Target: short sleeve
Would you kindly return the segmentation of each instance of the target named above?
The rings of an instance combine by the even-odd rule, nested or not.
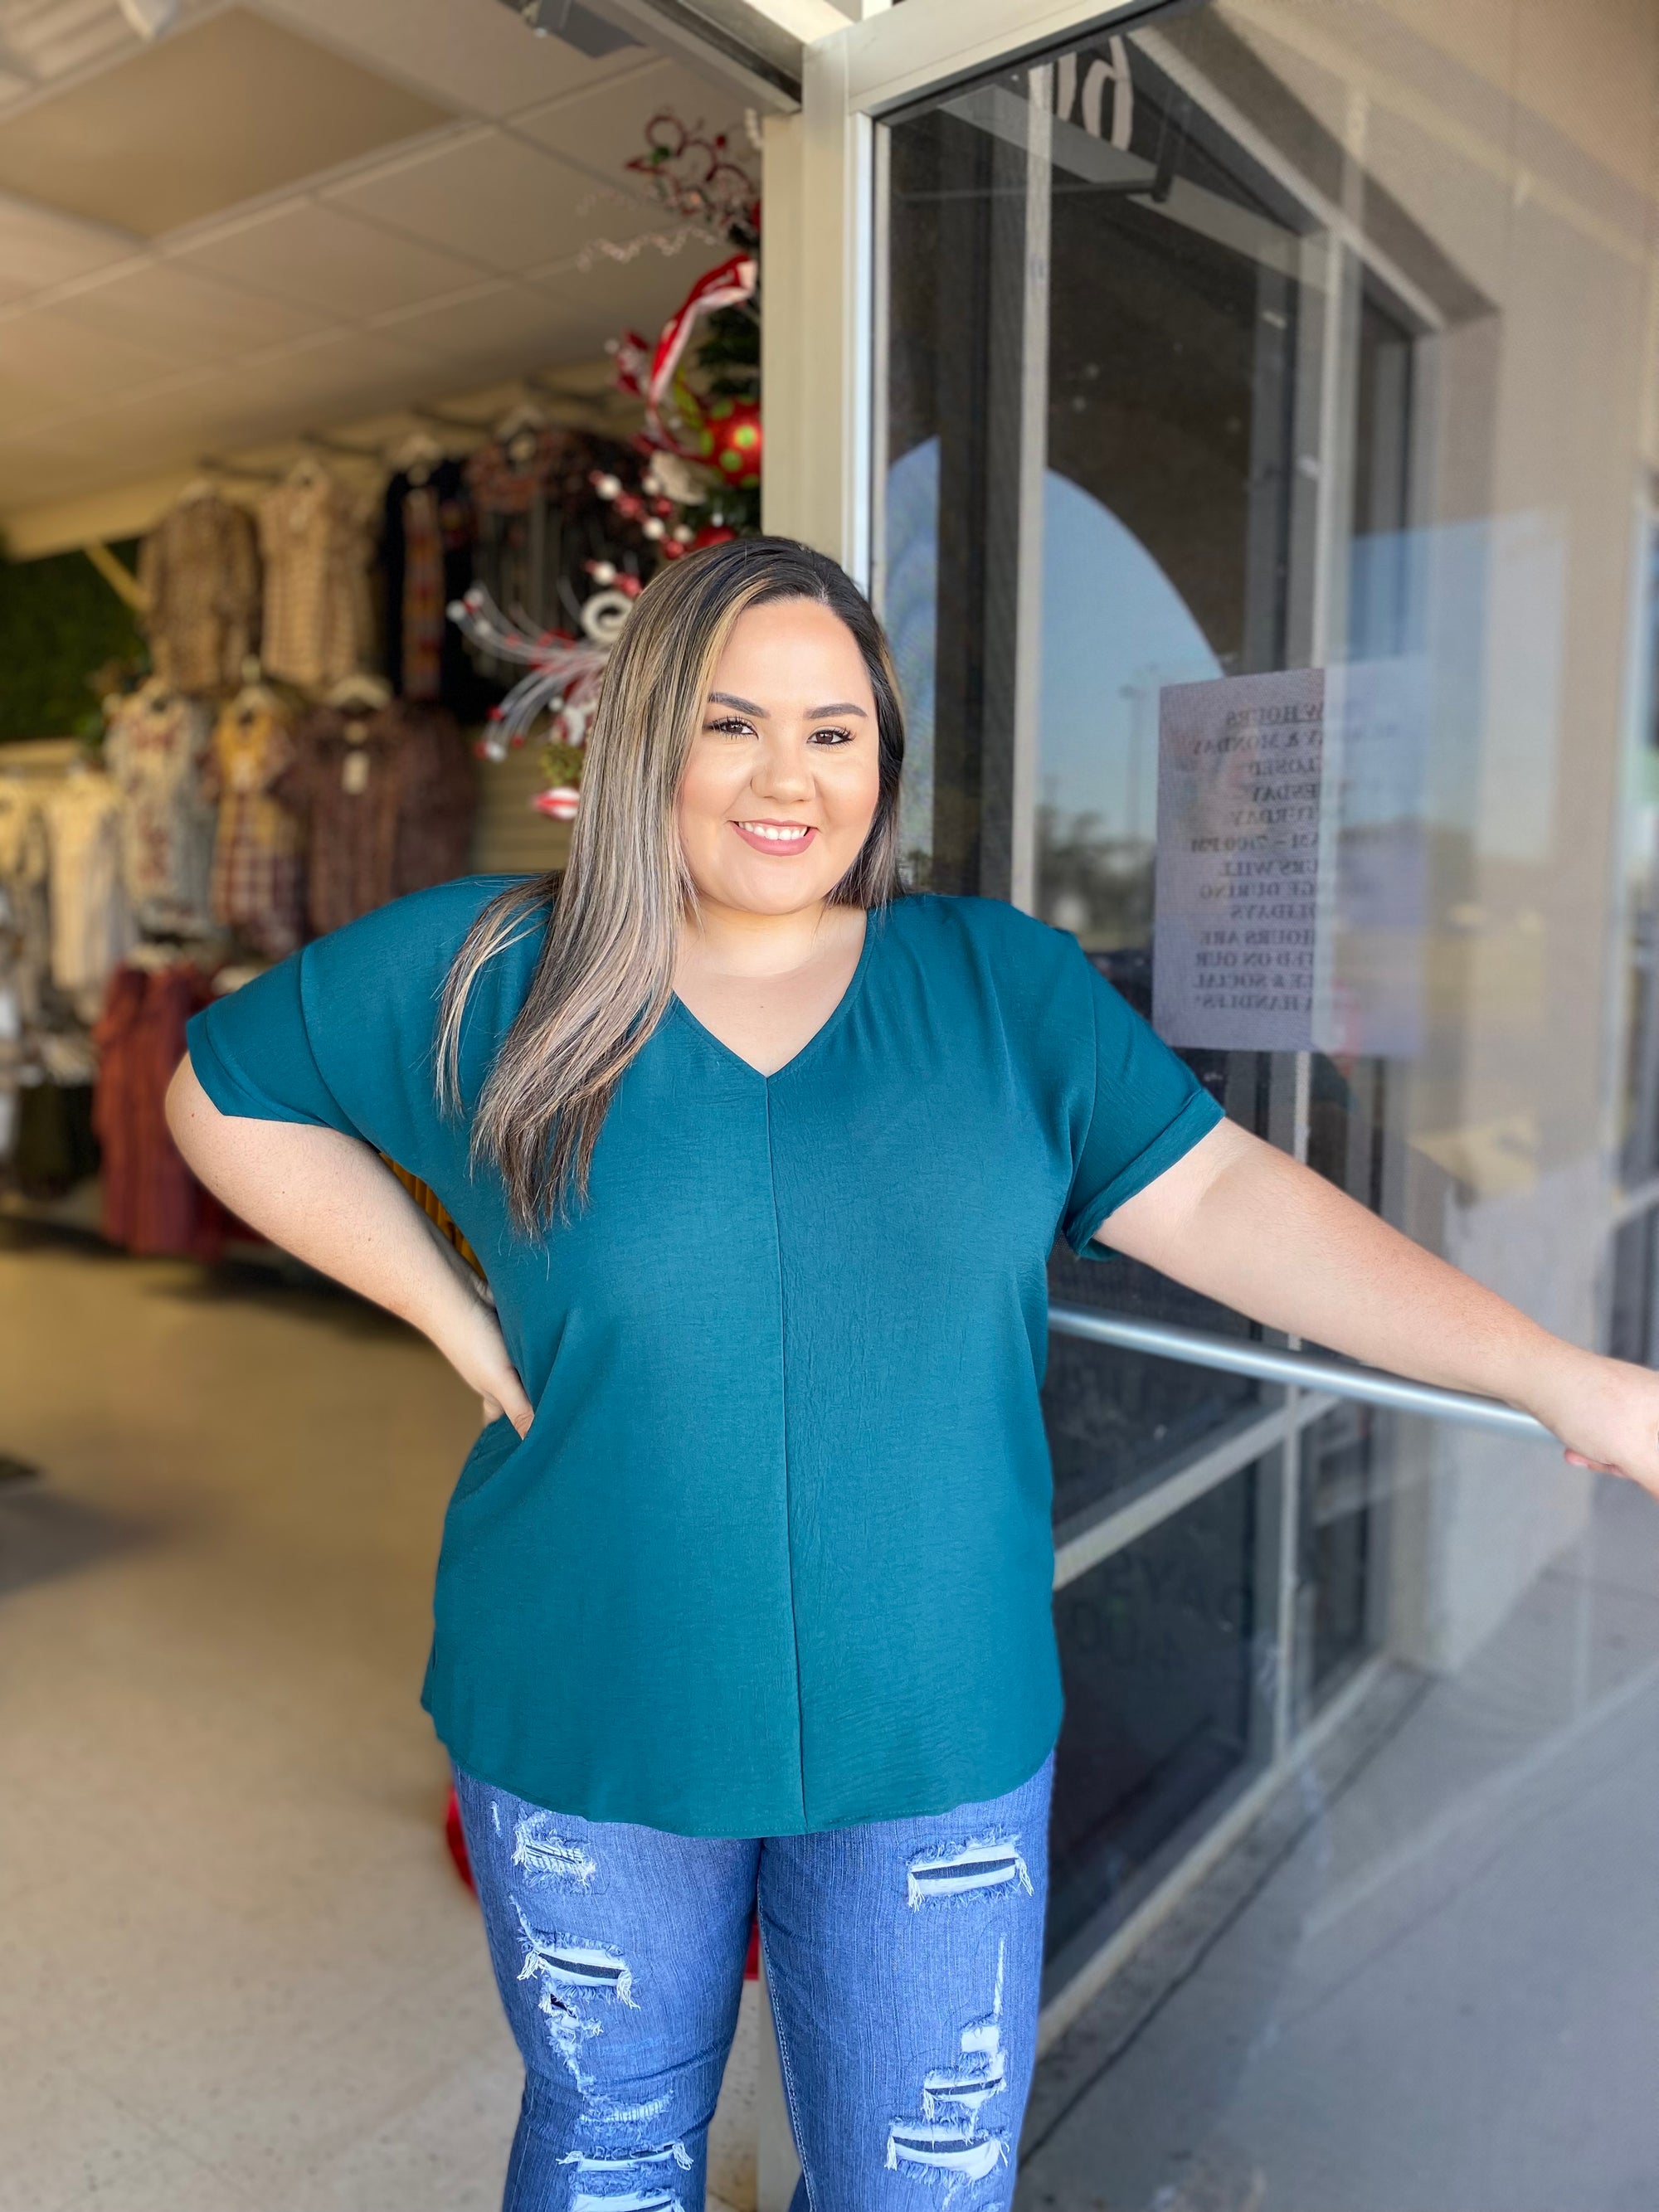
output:
[[[329,1127],[351,1135],[361,1135],[326,1084],[319,1067],[306,1024],[301,994],[301,952],[295,954],[192,1017],[187,1025],[187,1051],[198,1081],[219,1111],[229,1116]]]
[[[1179,1159],[1224,1118],[1223,1111],[1187,1066],[1097,969],[1085,961],[1091,984],[1095,1065],[1093,1107],[1061,1219],[1066,1242],[1080,1259],[1108,1259],[1114,1255],[1091,1239],[1105,1218]]]

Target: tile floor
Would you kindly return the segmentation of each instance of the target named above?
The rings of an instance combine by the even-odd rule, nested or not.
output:
[[[477,1405],[418,1339],[348,1301],[0,1230],[0,1449],[40,1463],[45,1479],[0,1492],[0,2212],[467,2212],[496,2206],[518,2095],[518,2061],[498,2013],[474,1906],[453,1873],[439,1828],[447,1772],[417,1700],[441,1507],[477,1423]]]

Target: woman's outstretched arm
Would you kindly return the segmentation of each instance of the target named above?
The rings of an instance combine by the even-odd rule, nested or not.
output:
[[[1105,1220],[1097,1240],[1268,1326],[1416,1380],[1497,1398],[1531,1413],[1565,1443],[1571,1462],[1631,1477],[1659,1496],[1659,1373],[1584,1351],[1553,1335],[1495,1293],[1418,1245],[1285,1154],[1228,1122],[1220,1125]]]
[[[489,1419],[505,1414],[521,1435],[529,1428],[532,1410],[510,1360],[487,1291],[369,1146],[331,1128],[222,1115],[207,1096],[186,1056],[172,1079],[167,1099],[167,1124],[187,1164],[237,1217],[313,1267],[403,1318],[428,1337],[483,1401]]]

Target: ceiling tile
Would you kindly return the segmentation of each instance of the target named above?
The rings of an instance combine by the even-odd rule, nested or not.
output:
[[[585,271],[571,262],[544,270],[531,281],[548,293],[559,317],[557,350],[550,359],[588,358],[602,350],[605,342],[631,327],[652,337],[678,306],[697,276],[720,256],[722,248],[691,243],[676,256],[666,257],[648,247],[628,263],[599,258]]]
[[[642,183],[625,168],[629,160],[647,151],[646,125],[664,109],[672,112],[688,130],[711,137],[724,132],[732,157],[759,182],[760,157],[747,143],[741,100],[728,89],[716,88],[672,61],[659,59],[619,79],[514,117],[510,128],[564,158],[637,191]]]
[[[458,376],[473,363],[493,364],[506,348],[515,354],[520,365],[538,366],[545,342],[559,325],[558,309],[545,290],[503,282],[478,286],[452,299],[376,319],[374,328],[446,359]]]
[[[599,82],[640,59],[639,51],[627,48],[597,60],[587,59],[557,38],[537,36],[497,0],[262,0],[265,12],[318,35],[444,101],[493,117]]]
[[[9,314],[0,324],[0,410],[8,420],[36,418],[106,399],[156,382],[173,370],[177,364],[151,349],[125,340],[94,334],[52,309],[27,308]]]
[[[103,227],[84,223],[0,192],[0,282],[23,294],[63,283],[130,258],[138,251],[138,240]]]
[[[431,246],[357,220],[342,209],[305,199],[179,246],[173,258],[204,270],[221,272],[235,283],[345,319],[362,318],[443,296],[478,281],[477,268]]]
[[[356,210],[507,274],[539,264],[571,252],[597,231],[627,238],[659,221],[655,207],[607,189],[523,141],[491,130],[470,134],[422,155],[413,155],[329,191],[328,204]]]
[[[62,210],[155,236],[450,123],[455,112],[242,6],[231,5],[0,120],[0,185]]]
[[[320,310],[242,290],[212,276],[159,259],[89,284],[53,301],[55,313],[96,333],[130,339],[181,363],[217,361],[317,332],[331,319]]]
[[[332,332],[320,339],[238,362],[233,374],[236,406],[222,434],[246,444],[283,437],[429,396],[447,379],[442,365],[381,332],[355,330]]]

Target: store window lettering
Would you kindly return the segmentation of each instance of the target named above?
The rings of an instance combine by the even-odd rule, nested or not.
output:
[[[1134,116],[1134,94],[1127,43],[1122,35],[1113,35],[1106,41],[1109,60],[1096,55],[1079,70],[1080,56],[1073,51],[1060,56],[1055,70],[1055,113],[1060,121],[1070,120],[1075,106],[1082,127],[1092,138],[1105,138],[1117,150],[1127,151],[1131,144]],[[1108,129],[1104,99],[1109,87],[1112,98]]]

